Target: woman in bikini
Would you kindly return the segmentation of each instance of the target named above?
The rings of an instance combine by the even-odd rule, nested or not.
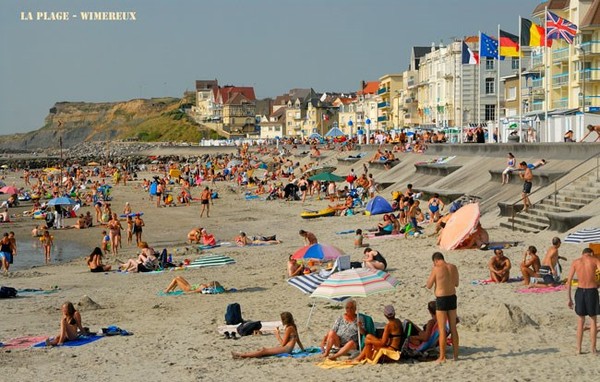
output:
[[[71,302],[65,302],[62,306],[62,317],[60,327],[60,332],[58,336],[54,338],[46,340],[46,346],[54,346],[63,344],[65,342],[77,339],[79,334],[84,332],[81,322],[81,314],[76,310]]]
[[[509,183],[510,172],[511,173],[515,171],[516,171],[516,160],[515,156],[511,153],[509,152],[507,155],[507,167],[503,170],[502,175],[502,183],[503,185]]]
[[[401,321],[395,317],[395,311],[392,305],[387,305],[384,309],[384,315],[388,320],[383,332],[382,339],[368,333],[365,340],[365,345],[361,353],[350,362],[359,362],[365,359],[373,359],[379,349],[383,348],[387,348],[399,351],[401,350],[402,336],[403,334]]]
[[[182,290],[185,293],[201,293],[203,289],[208,288],[219,288],[225,290],[222,286],[218,281],[214,281],[209,283],[201,284],[190,284],[186,279],[181,276],[176,276],[171,282],[164,292],[165,294],[174,291],[178,288]]]
[[[111,265],[102,265],[102,251],[99,247],[95,247],[95,248],[88,258],[87,263],[89,268],[92,273],[97,273],[109,271],[111,270]]]
[[[248,358],[255,358],[280,354],[291,353],[297,343],[301,350],[304,351],[304,348],[299,337],[296,325],[293,317],[290,312],[281,312],[281,320],[284,326],[284,333],[282,338],[278,327],[274,333],[280,345],[280,346],[269,348],[263,348],[257,351],[245,353],[240,353],[232,352],[233,359]]]
[[[112,218],[108,223],[109,234],[111,243],[111,252],[114,256],[118,256],[118,249],[121,245],[121,231],[123,228],[118,218],[117,213],[113,213]]]
[[[432,198],[428,201],[428,207],[430,211],[431,212],[429,221],[432,222],[436,222],[439,220],[440,216],[440,212],[444,207],[444,203],[439,198],[439,194],[435,193]]]

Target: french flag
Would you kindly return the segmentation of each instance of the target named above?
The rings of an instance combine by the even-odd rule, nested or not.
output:
[[[473,65],[479,64],[479,56],[478,54],[473,52],[463,40],[462,45],[462,64],[466,64]]]

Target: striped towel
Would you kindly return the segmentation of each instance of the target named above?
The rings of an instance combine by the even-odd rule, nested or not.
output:
[[[298,288],[303,292],[307,294],[312,294],[314,291],[327,277],[320,276],[318,273],[310,273],[312,274],[298,276],[288,279],[288,283]]]
[[[188,268],[206,267],[213,266],[219,266],[233,264],[236,262],[233,258],[220,254],[208,254],[197,259],[193,261],[185,267]]]

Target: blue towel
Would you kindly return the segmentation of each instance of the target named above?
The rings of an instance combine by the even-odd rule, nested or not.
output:
[[[180,290],[174,290],[176,291],[171,291],[167,293],[166,293],[163,291],[158,292],[158,295],[161,296],[174,296],[183,295],[184,293],[184,291]]]
[[[75,347],[84,345],[98,340],[102,338],[103,338],[103,336],[93,335],[80,335],[76,340],[68,341],[59,346],[71,347]],[[36,348],[41,348],[46,347],[45,341],[34,345],[33,347]]]
[[[349,230],[345,230],[337,232],[336,233],[337,235],[341,235],[355,233],[356,231],[357,230],[350,229]]]
[[[274,356],[280,358],[285,358],[289,357],[294,358],[302,358],[314,355],[319,354],[321,353],[321,349],[318,347],[309,347],[302,351],[300,349],[296,349],[291,352],[293,353],[284,353],[276,355]]]

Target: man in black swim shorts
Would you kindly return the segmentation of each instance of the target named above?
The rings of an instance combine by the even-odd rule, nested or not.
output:
[[[527,212],[531,204],[528,196],[531,192],[533,175],[532,170],[528,167],[526,162],[522,161],[519,165],[520,172],[519,177],[524,181],[522,193],[522,197],[524,208],[524,212]]]
[[[598,289],[598,279],[597,274],[600,274],[600,259],[596,258],[590,248],[585,248],[582,252],[581,257],[573,261],[567,281],[568,295],[568,307],[573,309],[573,301],[571,295],[571,288],[573,277],[577,274],[578,284],[575,294],[575,311],[578,317],[577,330],[577,354],[581,354],[581,348],[585,321],[585,317],[589,316],[591,320],[590,329],[591,352],[596,355],[597,327],[596,317],[600,312],[600,307]]]
[[[439,311],[446,311],[456,310],[457,308],[457,296],[455,295],[449,295],[451,296],[446,296],[436,297],[436,310]]]

